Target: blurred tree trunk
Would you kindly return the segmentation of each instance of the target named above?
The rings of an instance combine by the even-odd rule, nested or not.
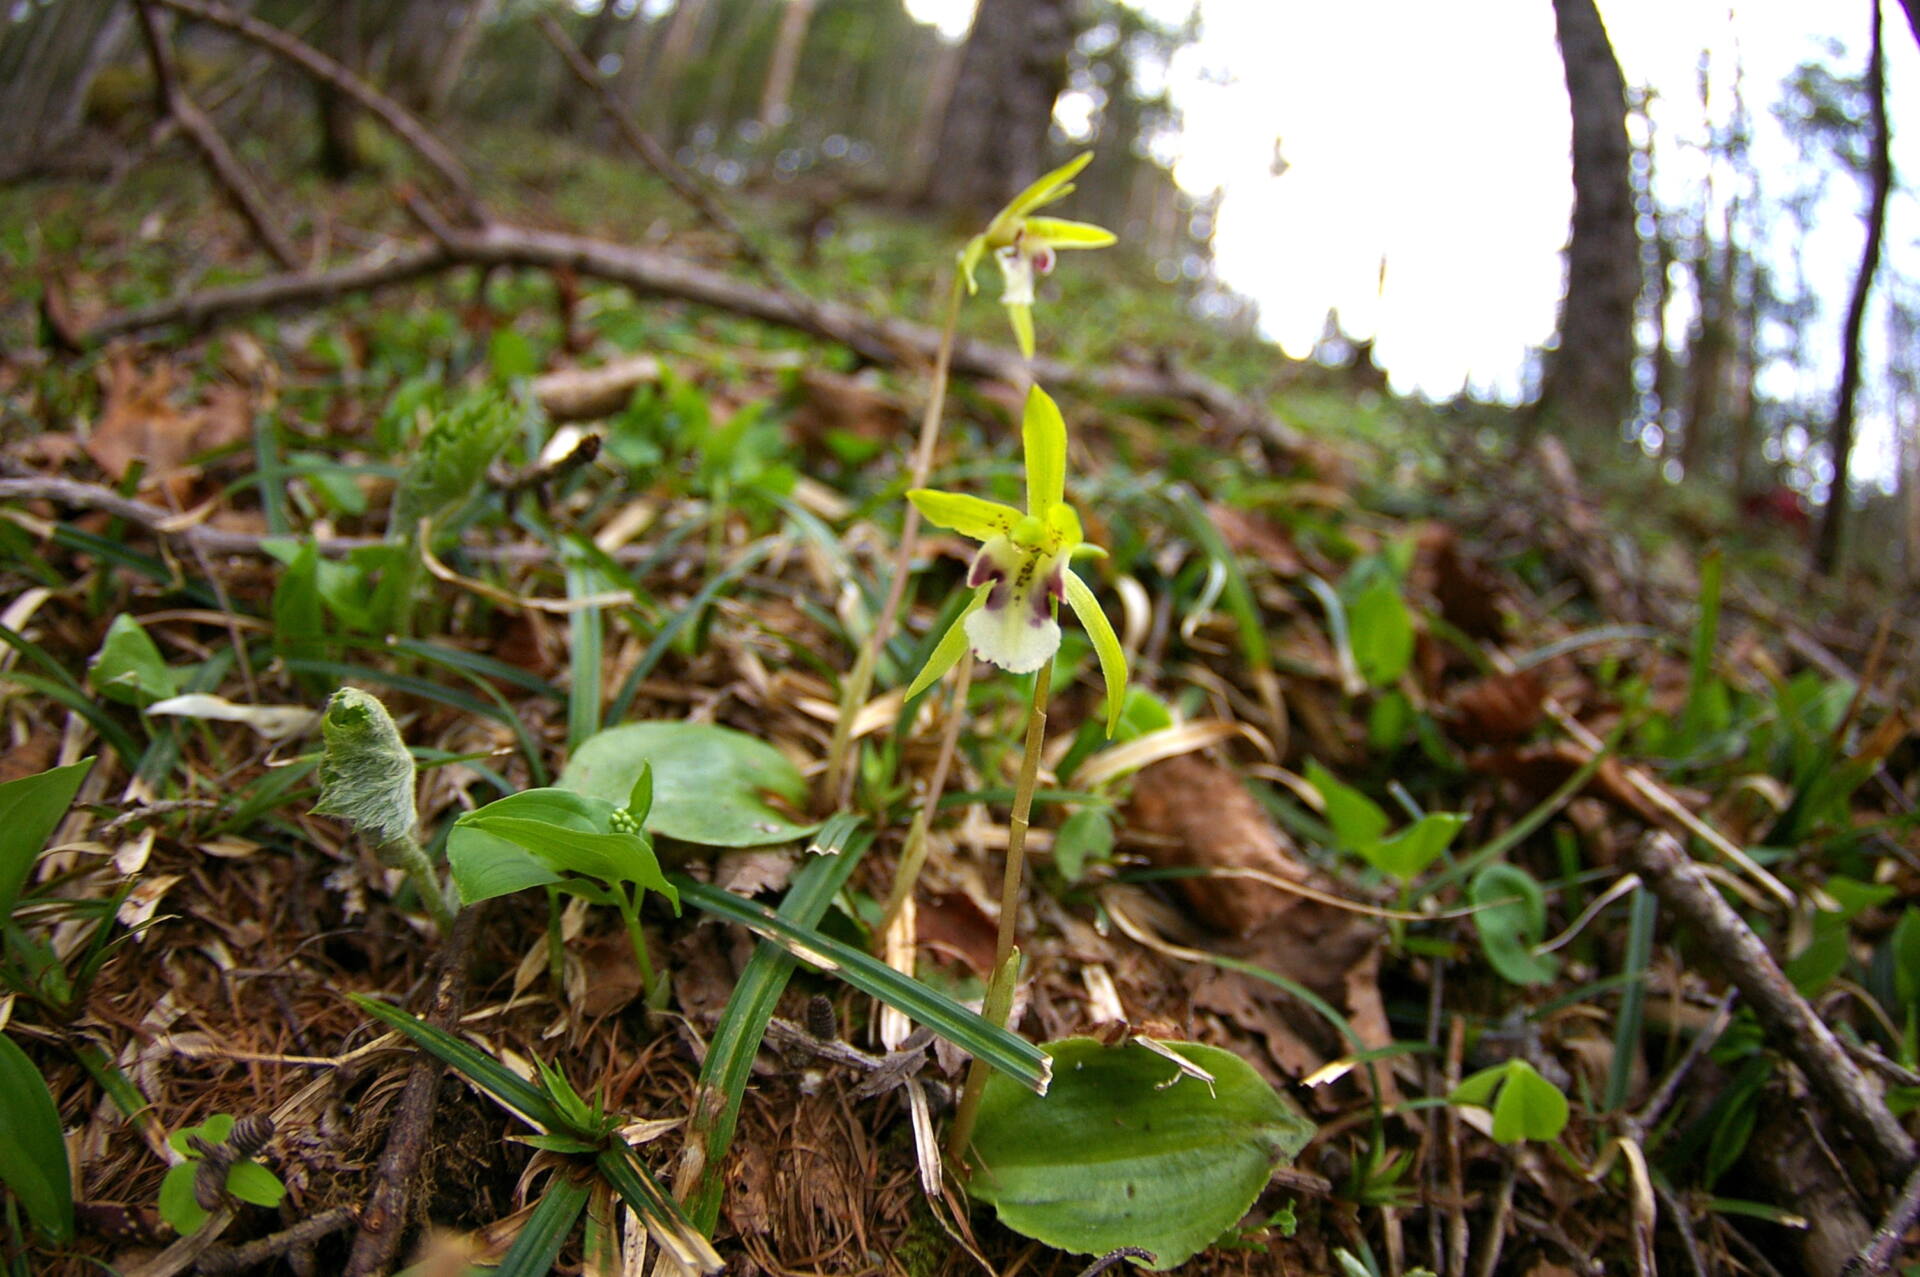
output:
[[[8,122],[0,131],[0,159],[10,166],[54,153],[80,128],[87,92],[99,70],[110,61],[129,30],[130,7],[101,0],[31,6],[22,13],[0,20],[0,119]]]
[[[1734,348],[1732,279],[1734,252],[1730,237],[1720,243],[1717,262],[1714,243],[1703,235],[1704,241],[1695,264],[1696,292],[1701,309],[1688,360],[1688,407],[1679,460],[1687,480],[1698,478],[1707,463],[1711,439],[1723,418],[1729,369]]]
[[[936,207],[979,213],[990,212],[1047,169],[1047,144],[1055,101],[1067,82],[1067,59],[1075,34],[1073,0],[981,0],[961,58],[955,86],[945,112],[921,199]]]
[[[1871,103],[1872,139],[1869,172],[1871,190],[1862,263],[1854,285],[1844,328],[1840,386],[1830,436],[1831,486],[1814,551],[1814,569],[1830,574],[1838,564],[1844,536],[1848,503],[1848,474],[1853,441],[1856,403],[1861,373],[1861,336],[1872,280],[1878,268],[1885,228],[1885,216],[1892,180],[1889,128],[1886,103],[1882,13],[1879,0],[1872,0],[1872,42],[1865,86]]]
[[[622,21],[616,0],[602,0],[600,7],[593,13],[579,44],[583,59],[599,73],[602,62],[612,50]],[[563,88],[556,96],[552,119],[557,126],[569,131],[579,131],[598,114],[595,95],[563,78]],[[636,10],[631,19],[636,30],[645,27]]]
[[[434,119],[444,117],[450,105],[462,72],[486,27],[500,8],[500,0],[472,0],[433,66],[426,102],[427,118]]]
[[[357,131],[358,109],[349,97],[324,81],[314,80],[320,145],[317,159],[322,173],[331,180],[343,180],[366,166]],[[336,61],[357,75],[365,72],[365,49],[359,0],[342,0],[327,7],[323,37]]]
[[[786,6],[782,16],[759,107],[758,117],[761,124],[770,129],[782,127],[789,120],[792,91],[816,0],[785,0]]]
[[[931,73],[923,77],[926,88],[907,153],[902,159],[898,190],[915,197],[926,189],[937,157],[937,146],[946,113],[953,96],[965,50],[964,44],[948,44],[941,40],[935,53]]]
[[[1567,290],[1560,314],[1559,339],[1536,416],[1554,419],[1585,437],[1612,438],[1631,407],[1634,309],[1641,282],[1626,126],[1627,103],[1623,77],[1593,0],[1554,0],[1556,27],[1571,104],[1574,206],[1567,256]]]
[[[657,129],[666,141],[678,141],[678,132],[670,110],[681,75],[699,54],[711,0],[679,0],[665,20],[665,25],[645,76],[637,79],[637,95],[643,101],[642,120]]]

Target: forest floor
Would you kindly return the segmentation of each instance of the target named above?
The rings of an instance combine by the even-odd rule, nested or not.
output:
[[[920,357],[874,363],[815,335],[560,270],[458,269],[330,304],[61,352],[47,332],[268,269],[201,171],[177,154],[103,183],[39,182],[0,192],[0,696],[8,742],[0,782],[96,758],[9,926],[1,1019],[49,1083],[73,1164],[79,1239],[11,1258],[33,1273],[238,1271],[241,1244],[320,1220],[257,1270],[336,1273],[379,1243],[424,1274],[499,1258],[556,1158],[475,1088],[428,1070],[344,994],[372,994],[428,1014],[525,1075],[544,1060],[637,1128],[641,1161],[671,1183],[705,1055],[757,943],[748,931],[650,898],[641,920],[661,985],[648,990],[617,912],[533,889],[483,902],[451,941],[437,936],[403,877],[316,805],[320,742],[311,713],[212,718],[146,712],[180,693],[304,712],[347,683],[381,697],[419,761],[419,825],[437,853],[460,813],[555,778],[602,724],[689,721],[730,727],[778,750],[752,794],[791,829],[811,826],[840,684],[883,596],[928,369]],[[1575,462],[1504,408],[1399,402],[1363,370],[1292,364],[1247,334],[1208,327],[1126,247],[1066,261],[1039,299],[1043,354],[1078,369],[1185,369],[1263,409],[1236,421],[1212,402],[1051,386],[1071,429],[1069,494],[1109,558],[1082,569],[1124,639],[1135,688],[1117,744],[1103,738],[1095,656],[1072,629],[1058,659],[1020,935],[1028,963],[1013,1026],[1033,1042],[1134,1031],[1233,1051],[1317,1125],[1311,1142],[1185,1272],[1838,1272],[1902,1195],[1898,1118],[1920,1101],[1920,792],[1920,608],[1882,581],[1809,581],[1793,528],[1756,526],[1625,461]],[[964,1066],[945,1047],[895,1062],[907,1084],[856,1088],[885,1044],[872,998],[803,966],[779,1002],[780,1025],[751,1062],[714,1238],[732,1273],[1078,1272],[1089,1261],[922,1194],[911,1113],[916,1085],[941,1127]],[[860,856],[820,933],[879,953],[881,909],[950,722],[959,746],[931,832],[908,963],[931,989],[976,1004],[992,971],[1000,879],[1029,681],[980,667],[964,702],[899,696],[938,633],[972,546],[931,534],[859,731]],[[466,144],[493,213],[741,273],[734,247],[635,165],[499,133]],[[930,325],[961,233],[851,204],[825,209],[754,192],[734,205],[814,297]],[[518,403],[515,437],[397,609],[387,510],[425,427],[491,387]],[[229,1204],[195,1249],[161,1222],[168,1135],[222,1113],[278,1119],[258,1157],[290,1190],[278,1208]],[[331,188],[260,151],[295,243],[338,260],[423,235],[378,178]],[[962,374],[949,394],[935,483],[1017,500],[1020,386]],[[655,828],[662,860],[692,878],[775,902],[809,863],[802,838],[717,852]],[[1463,1079],[1521,1059],[1571,1104],[1563,1131],[1505,1142],[1484,1105],[1444,1102]],[[1707,896],[1737,912],[1786,970],[1769,973],[1695,912]],[[563,415],[600,435],[598,450],[537,470]],[[1386,850],[1433,812],[1460,815],[1411,863]],[[966,307],[962,333],[1007,344],[991,290]],[[1834,1030],[1832,1058],[1811,1056],[1793,1017],[1810,1005]],[[597,408],[566,401],[596,366],[628,374]]]

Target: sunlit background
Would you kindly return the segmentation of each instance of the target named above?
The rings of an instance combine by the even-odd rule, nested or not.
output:
[[[1572,199],[1569,110],[1550,0],[1480,0],[1467,6],[1384,0],[1318,5],[1297,0],[1139,0],[1134,6],[1174,26],[1195,19],[1198,37],[1161,69],[1183,122],[1178,135],[1157,141],[1189,194],[1223,193],[1212,245],[1220,281],[1258,303],[1261,329],[1295,357],[1309,356],[1334,309],[1346,336],[1371,340],[1396,392],[1444,399],[1458,392],[1512,400],[1528,393],[1537,351],[1554,333]],[[1652,90],[1657,190],[1665,203],[1699,204],[1709,166],[1701,141],[1730,120],[1739,94],[1753,123],[1753,162],[1774,199],[1819,181],[1773,113],[1784,80],[1800,62],[1823,61],[1842,74],[1859,74],[1868,51],[1868,3],[1686,4],[1663,0],[1599,0],[1627,84]],[[1861,183],[1829,173],[1804,241],[1790,226],[1771,225],[1759,255],[1780,273],[1803,272],[1823,305],[1812,331],[1826,337],[1764,370],[1760,389],[1783,399],[1836,384],[1842,317],[1863,244]],[[1902,133],[1920,52],[1895,8],[1885,36],[1895,174],[1920,172],[1920,132]],[[1855,479],[1891,488],[1896,466],[1892,424],[1883,403],[1863,404]],[[1920,214],[1911,195],[1896,191],[1890,207],[1880,295],[1896,277],[1913,278]],[[908,10],[957,40],[970,23],[974,0],[906,0]],[[1666,331],[1678,343],[1695,313],[1689,280],[1677,269]],[[1069,92],[1056,115],[1071,136],[1091,112]],[[1868,366],[1885,361],[1887,324],[1868,321]],[[1713,172],[1713,217],[1736,184],[1732,173]],[[1805,451],[1806,433],[1790,431],[1779,447]],[[1657,426],[1647,421],[1645,444],[1657,444]],[[1703,103],[1701,53],[1710,55]]]

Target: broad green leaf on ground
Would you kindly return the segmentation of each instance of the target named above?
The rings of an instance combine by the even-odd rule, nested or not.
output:
[[[8,918],[33,866],[95,760],[88,758],[65,767],[53,769],[0,784],[0,924]]]
[[[1060,1249],[1100,1255],[1128,1245],[1149,1249],[1159,1270],[1178,1266],[1238,1222],[1265,1186],[1274,1167],[1298,1154],[1315,1129],[1245,1062],[1227,1051],[1191,1043],[1168,1043],[1168,1048],[1213,1077],[1213,1085],[1185,1074],[1166,1058],[1136,1045],[1108,1047],[1079,1037],[1046,1045],[1055,1078],[1045,1098],[996,1073],[987,1084],[972,1145],[974,1172],[968,1191],[994,1205],[1004,1225]]]
[[[448,860],[463,902],[468,904],[538,885],[557,882],[565,872],[584,874],[606,883],[631,883],[663,894],[677,906],[678,894],[662,873],[652,849],[642,835],[615,829],[616,806],[605,800],[558,788],[542,788],[511,795],[460,817],[450,832],[447,847]]]
[[[1351,647],[1356,664],[1368,685],[1377,688],[1394,684],[1408,668],[1414,649],[1414,634],[1410,616],[1397,581],[1385,573],[1374,577],[1360,594],[1347,604]]]
[[[1552,1141],[1565,1129],[1569,1115],[1569,1105],[1563,1093],[1523,1059],[1515,1058],[1479,1072],[1462,1081],[1449,1098],[1454,1103],[1490,1108],[1493,1116],[1492,1136],[1497,1142],[1512,1143],[1524,1140]]]
[[[1466,822],[1463,813],[1427,813],[1410,826],[1362,851],[1369,863],[1384,873],[1403,882],[1413,880],[1446,850]]]
[[[1338,780],[1314,759],[1307,762],[1306,778],[1323,799],[1327,821],[1345,848],[1354,851],[1377,841],[1385,835],[1390,823],[1386,813],[1366,795]]]
[[[1544,936],[1546,921],[1544,896],[1538,884],[1524,869],[1498,862],[1484,868],[1472,881],[1469,896],[1477,911],[1472,915],[1488,961],[1505,980],[1522,985],[1550,983],[1559,969],[1557,957],[1533,952]]]
[[[19,1201],[31,1224],[56,1244],[64,1245],[74,1237],[74,1217],[69,1167],[58,1111],[41,1075],[20,1047],[0,1035],[0,1179]]]
[[[131,615],[120,613],[112,622],[101,648],[94,658],[88,673],[89,684],[104,696],[121,703],[142,706],[176,695],[179,689],[178,678],[168,666],[152,639]]]
[[[797,767],[775,748],[743,733],[713,724],[678,722],[640,722],[607,729],[583,742],[559,779],[558,786],[621,806],[628,802],[643,764],[652,766],[653,803],[644,825],[648,831],[690,843],[731,847],[764,845],[795,840],[812,832],[819,825],[797,823],[767,800],[772,797],[796,808],[804,806],[808,788]]]

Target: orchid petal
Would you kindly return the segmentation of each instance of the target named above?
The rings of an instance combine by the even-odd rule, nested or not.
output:
[[[1002,303],[1009,306],[1023,305],[1030,306],[1034,300],[1034,264],[1032,258],[1014,245],[996,250],[995,257],[1006,281],[1001,298]]]
[[[967,620],[967,632],[979,657],[1014,673],[1027,673],[1040,667],[1057,650],[1061,635],[1054,614],[1054,604],[1061,596],[1065,557],[1021,547],[1009,539],[999,538],[985,544],[974,560],[968,579],[969,585],[987,590],[984,607]]]
[[[966,620],[986,604],[988,591],[985,587],[975,591],[974,597],[949,627],[933,650],[926,663],[908,687],[905,697],[910,700],[941,679],[959,660],[969,646],[969,636],[965,624]]]
[[[1052,509],[1064,501],[1067,439],[1064,419],[1055,401],[1036,384],[1030,389],[1023,415],[1023,430],[1028,512],[1053,522]]]
[[[1024,229],[1026,239],[1053,249],[1095,249],[1110,246],[1117,242],[1117,236],[1111,231],[1097,225],[1068,220],[1036,217],[1027,219]]]
[[[1058,649],[1061,636],[1058,624],[1051,616],[1037,617],[1031,607],[1011,603],[1000,607],[989,605],[970,614],[965,621],[966,634],[980,658],[1016,674],[1030,673],[1044,665]]]
[[[924,518],[934,525],[983,542],[1008,535],[1023,516],[1022,512],[1010,506],[969,495],[933,489],[912,489],[907,495]]]
[[[970,296],[978,293],[978,287],[975,274],[981,260],[987,250],[987,239],[985,234],[973,236],[966,244],[958,257],[958,267],[965,281],[967,291]]]
[[[1033,182],[1011,201],[996,218],[995,222],[1020,218],[1034,209],[1062,198],[1069,192],[1071,179],[1091,162],[1094,153],[1085,152]]]
[[[1031,304],[1008,304],[1006,308],[1009,320],[1015,334],[1017,343],[1023,357],[1030,360],[1034,357],[1036,346]]]
[[[1105,683],[1107,711],[1106,731],[1110,739],[1117,729],[1124,702],[1128,676],[1127,662],[1123,648],[1091,589],[1071,569],[1063,572],[1066,599],[1089,636],[1097,654]]]

